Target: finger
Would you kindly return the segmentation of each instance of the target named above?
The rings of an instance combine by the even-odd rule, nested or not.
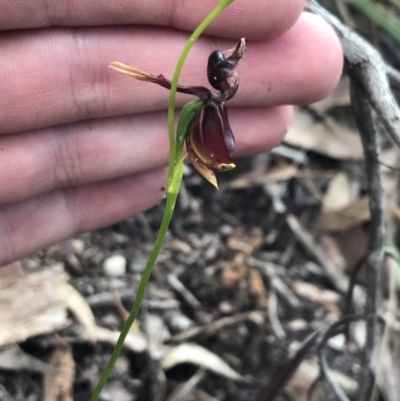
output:
[[[166,112],[158,112],[134,116],[95,120],[18,134],[0,136],[0,205],[21,201],[57,189],[103,181],[156,169],[167,165],[169,151]],[[291,116],[291,106],[281,106],[268,109],[229,109],[229,117],[232,129],[236,135],[237,151],[234,155],[255,153],[270,149],[280,142],[287,129]]]
[[[178,1],[168,0],[164,1],[150,0],[133,1],[129,0],[100,0],[95,2],[87,0],[72,3],[67,1],[61,2],[57,0],[23,0],[19,2],[12,2],[5,0],[0,0],[0,29],[40,28],[54,26],[84,26],[128,24],[153,25],[178,28],[184,30],[193,31],[212,9],[218,4],[219,0],[187,1]],[[248,0],[235,2],[225,10],[215,23],[208,29],[207,34],[236,38],[238,34],[254,39],[263,39],[276,35],[285,31],[296,21],[304,6],[304,0]]]
[[[162,73],[170,77],[187,36],[175,31],[137,27],[135,28],[86,30],[51,30],[31,32],[24,34],[4,34],[0,39],[1,58],[0,77],[2,84],[2,96],[0,100],[0,133],[20,131],[86,119],[164,109],[167,105],[169,92],[159,86],[134,80],[107,67],[111,61],[121,61],[151,73]],[[302,104],[318,100],[332,89],[340,76],[342,59],[339,41],[330,27],[319,18],[309,14],[304,14],[293,28],[280,37],[266,42],[249,42],[247,53],[238,68],[241,82],[237,96],[232,100],[232,104],[250,106],[268,106],[280,104]],[[205,63],[210,52],[218,48],[230,48],[233,41],[219,41],[203,37],[189,57],[181,82],[187,84],[206,84]],[[182,94],[178,98],[180,106],[191,98]]]
[[[0,235],[2,239],[0,243],[0,266],[32,253],[37,250],[55,243],[79,233],[103,227],[137,214],[158,203],[165,196],[164,186],[166,178],[166,170],[162,169],[145,173],[138,176],[130,177],[79,187],[56,191],[3,208],[0,212]]]
[[[326,97],[336,86],[341,76],[343,67],[343,54],[341,44],[332,27],[319,17],[305,12],[293,28],[279,38],[267,42],[265,47],[260,43],[256,43],[252,50],[256,58],[257,51],[263,54],[263,59],[268,63],[266,67],[260,63],[248,64],[256,66],[252,71],[256,78],[264,74],[265,78],[260,80],[260,85],[248,85],[252,78],[249,73],[244,76],[244,88],[241,95],[246,99],[250,99],[252,94],[255,99],[265,98],[267,96],[273,99],[274,104],[291,104],[302,105],[312,103]],[[272,57],[267,62],[267,55]]]

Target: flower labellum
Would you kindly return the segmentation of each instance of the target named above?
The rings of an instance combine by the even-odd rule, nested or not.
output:
[[[227,109],[222,105],[209,101],[203,105],[200,114],[193,119],[188,131],[186,138],[186,146],[189,157],[193,165],[198,171],[205,178],[216,187],[218,187],[214,172],[224,171],[229,170],[235,167],[230,154],[235,149],[235,141],[227,117]]]
[[[236,94],[239,84],[238,74],[234,71],[239,61],[244,55],[246,48],[245,39],[241,38],[234,49],[226,52],[216,50],[208,57],[207,74],[210,85],[220,92],[214,93],[202,86],[190,86],[178,85],[177,92],[195,95],[204,103],[201,110],[191,121],[186,137],[186,146],[189,157],[193,165],[199,173],[218,189],[217,181],[214,172],[230,170],[235,167],[230,154],[235,150],[235,140],[228,119],[228,114],[224,103]],[[168,89],[171,89],[171,82],[162,75],[155,76],[117,62],[113,62],[110,67],[139,80],[156,83]]]

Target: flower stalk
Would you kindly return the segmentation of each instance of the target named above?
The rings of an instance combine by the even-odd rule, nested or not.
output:
[[[89,401],[97,401],[110,375],[132,325],[138,315],[153,268],[162,246],[171,220],[182,180],[184,159],[183,152],[183,147],[186,136],[192,122],[201,112],[205,99],[200,98],[200,101],[188,103],[182,110],[179,120],[176,139],[174,131],[174,122],[175,100],[178,87],[184,91],[184,87],[178,85],[179,78],[186,58],[192,46],[203,32],[227,6],[235,0],[222,0],[218,4],[196,29],[187,42],[178,61],[171,84],[162,76],[155,77],[157,83],[161,82],[170,85],[170,95],[168,113],[168,127],[170,146],[170,152],[168,174],[166,207],[158,234],[154,245],[144,270],[132,308],[114,348],[111,356]],[[121,63],[113,62],[110,67],[122,72],[136,74],[135,79],[154,80],[153,76],[126,66]],[[199,93],[204,93],[201,88]]]

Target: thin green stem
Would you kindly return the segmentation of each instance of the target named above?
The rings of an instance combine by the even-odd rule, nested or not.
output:
[[[147,286],[154,265],[163,244],[168,227],[171,220],[178,193],[174,194],[170,194],[167,198],[166,207],[157,237],[151,253],[145,268],[140,282],[132,309],[127,319],[124,324],[117,342],[114,348],[111,356],[97,385],[89,401],[97,401],[99,396],[111,373],[117,359],[123,347],[126,338],[132,325],[138,314]]]
[[[185,61],[193,45],[206,28],[214,21],[223,10],[231,4],[235,0],[222,0],[200,24],[192,34],[186,43],[178,60],[171,84],[168,112],[168,129],[170,146],[169,167],[168,180],[171,180],[173,175],[173,167],[176,160],[175,157],[175,142],[174,119],[175,105],[176,93],[180,75]]]
[[[157,237],[143,273],[131,311],[128,318],[124,324],[117,342],[111,356],[97,385],[89,401],[97,401],[111,373],[117,359],[123,347],[124,343],[129,331],[139,312],[154,265],[159,254],[162,246],[171,220],[178,195],[182,180],[183,172],[183,160],[182,156],[183,148],[183,140],[179,141],[179,149],[177,149],[174,128],[174,118],[176,91],[179,79],[184,62],[192,46],[201,34],[227,6],[231,4],[234,0],[221,0],[217,6],[202,22],[190,37],[183,50],[176,67],[172,82],[169,101],[168,116],[170,151],[168,174],[167,193],[166,207]]]

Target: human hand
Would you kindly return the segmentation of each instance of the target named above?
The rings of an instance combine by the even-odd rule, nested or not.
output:
[[[1,84],[0,115],[0,266],[80,232],[92,230],[119,221],[148,209],[163,198],[169,149],[166,116],[169,92],[162,88],[133,80],[108,68],[111,61],[119,61],[153,74],[161,73],[171,78],[178,57],[189,34],[216,4],[217,0],[195,2],[110,0],[71,2],[42,2],[30,0],[17,3],[0,0],[0,80]],[[292,110],[288,104],[306,104],[322,98],[336,85],[341,73],[342,59],[340,44],[330,27],[316,16],[301,12],[304,0],[238,0],[219,17],[206,33],[196,44],[187,61],[180,82],[184,84],[207,86],[206,67],[208,55],[214,50],[232,48],[239,37],[246,37],[247,52],[239,67],[240,85],[237,95],[229,102],[230,122],[237,144],[234,155],[252,154],[270,149],[281,141],[290,122]],[[180,107],[190,99],[186,94],[177,97]]]

